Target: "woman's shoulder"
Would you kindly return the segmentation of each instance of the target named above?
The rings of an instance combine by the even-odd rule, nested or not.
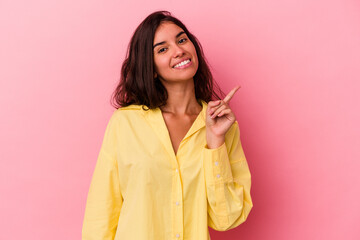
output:
[[[140,110],[142,109],[142,105],[139,105],[133,104],[131,105],[130,105],[118,108],[116,111],[132,110]]]
[[[131,104],[133,105],[124,106],[117,109],[113,112],[112,117],[113,118],[119,119],[122,118],[133,118],[142,114],[143,110],[143,105],[139,105]]]

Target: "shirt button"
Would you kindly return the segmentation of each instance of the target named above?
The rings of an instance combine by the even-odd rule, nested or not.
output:
[[[176,202],[176,205],[179,205],[179,202]]]
[[[178,234],[176,234],[176,238],[179,238],[181,236]]]
[[[176,172],[178,172],[178,169],[176,169]]]
[[[215,163],[216,167],[218,164],[217,160]]]
[[[220,174],[217,174],[217,178],[220,178]]]

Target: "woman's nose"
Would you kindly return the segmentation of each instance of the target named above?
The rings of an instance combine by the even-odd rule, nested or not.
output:
[[[184,55],[185,52],[181,46],[175,45],[174,49],[173,47],[174,51],[174,57],[177,58],[175,57],[180,57]]]

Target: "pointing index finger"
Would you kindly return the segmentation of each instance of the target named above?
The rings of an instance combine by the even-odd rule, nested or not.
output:
[[[234,88],[228,93],[230,94],[226,95],[224,99],[222,100],[226,103],[228,103],[231,99],[235,93],[241,86],[238,86]]]

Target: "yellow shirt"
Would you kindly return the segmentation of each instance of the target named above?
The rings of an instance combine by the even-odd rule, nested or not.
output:
[[[225,136],[225,143],[216,149],[208,149],[206,143],[206,135],[205,122],[207,103],[202,100],[202,110],[181,142],[175,155],[166,125],[160,109],[148,110],[143,110],[141,105],[132,105],[117,109],[111,117],[107,126],[88,193],[82,232],[83,240],[192,240],[210,240],[208,226],[219,231],[225,231],[236,227],[245,221],[253,205],[250,194],[251,177],[246,159],[241,144],[238,124],[236,120]]]

